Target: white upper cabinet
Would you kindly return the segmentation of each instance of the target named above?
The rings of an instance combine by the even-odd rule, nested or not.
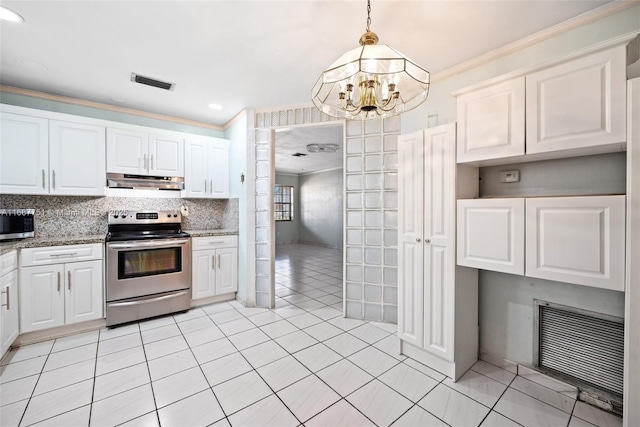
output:
[[[105,195],[105,128],[86,124],[52,120],[8,113],[3,113],[1,119],[0,160],[0,193],[9,194]]]
[[[2,112],[0,116],[0,194],[48,194],[48,119]]]
[[[487,165],[606,153],[623,150],[626,139],[626,44],[620,45],[563,60],[510,79],[458,92],[457,97],[458,142],[457,163],[474,163],[478,165]]]
[[[50,152],[49,158],[50,174],[50,194],[61,195],[105,195],[105,127],[57,121],[52,120],[49,124]]]
[[[559,197],[526,199],[526,276],[578,284],[620,291],[625,291],[625,196],[593,196],[591,197]]]
[[[457,201],[458,212],[457,221],[457,261],[458,265],[519,275],[524,275],[525,202],[525,198],[510,198],[508,199],[470,199]]]
[[[527,75],[526,80],[526,123],[527,153],[537,153],[580,148],[610,144],[620,144],[626,140],[626,46],[619,46],[613,49],[602,51]]]
[[[183,196],[191,198],[229,198],[229,140],[207,137],[193,137],[187,139],[185,145],[185,190]]]
[[[457,104],[457,116],[459,122],[457,144],[457,161],[461,163],[493,158],[501,158],[521,155],[525,154],[525,77],[519,77],[458,96]]]
[[[107,173],[115,173],[140,175],[184,177],[184,138],[179,135],[155,133],[151,134],[135,130],[107,128]]]

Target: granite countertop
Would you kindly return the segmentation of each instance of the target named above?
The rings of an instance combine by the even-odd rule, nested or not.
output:
[[[58,246],[80,244],[101,243],[105,243],[105,234],[99,235],[90,235],[68,236],[44,237],[37,237],[5,242],[0,242],[0,256],[11,251],[11,250],[28,248],[54,246]]]
[[[193,237],[206,237],[215,236],[234,235],[238,235],[238,230],[232,229],[211,229],[207,230],[183,230],[189,234]]]

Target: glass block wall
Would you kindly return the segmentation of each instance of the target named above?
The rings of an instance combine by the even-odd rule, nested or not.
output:
[[[399,116],[382,120],[348,121],[346,125],[345,170],[345,271],[345,305],[346,317],[397,323],[397,218],[398,214],[397,181],[398,156],[397,151],[397,139],[401,129]]]
[[[273,276],[274,262],[269,242],[276,242],[273,238],[274,230],[271,226],[272,210],[271,202],[275,176],[271,176],[272,156],[270,145],[270,129],[256,129],[255,150],[255,267],[256,307],[270,307],[274,296],[271,291],[270,284]]]

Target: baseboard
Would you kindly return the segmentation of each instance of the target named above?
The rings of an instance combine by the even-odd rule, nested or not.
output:
[[[68,325],[26,333],[19,335],[11,346],[12,348],[60,338],[81,333],[93,331],[106,327],[106,319],[98,319],[96,320],[69,325]]]
[[[190,306],[192,308],[200,307],[206,305],[214,303],[228,301],[232,300],[236,300],[236,292],[210,297],[191,301]]]

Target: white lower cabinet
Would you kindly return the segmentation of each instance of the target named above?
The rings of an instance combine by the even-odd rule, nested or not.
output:
[[[215,237],[197,237],[192,239],[192,300],[201,299],[236,292],[237,288],[237,266],[238,262],[237,247],[237,236],[217,236]]]
[[[455,161],[455,125],[451,124],[401,136],[398,140],[399,158],[398,184],[399,198],[399,272],[398,331],[402,353],[429,365],[455,379],[459,377],[477,361],[477,270],[456,268],[455,255],[456,166]]]
[[[78,245],[44,248],[23,249],[21,256],[20,279],[20,333],[30,332],[70,324],[103,318],[103,279],[102,244]],[[74,257],[87,252],[99,255],[99,259],[74,262]],[[49,263],[45,262],[47,254],[51,257]],[[33,260],[39,260],[38,265],[34,265]]]
[[[470,199],[457,201],[457,261],[458,265],[519,275],[524,275],[524,260],[525,198],[510,198],[508,199]]]
[[[594,196],[592,197],[560,197],[527,199],[526,206],[526,276],[621,291],[625,290],[625,196]]]
[[[3,273],[0,279],[1,302],[0,311],[0,359],[19,335],[18,288],[17,259],[16,251],[12,251],[0,257],[0,263],[3,267]]]

